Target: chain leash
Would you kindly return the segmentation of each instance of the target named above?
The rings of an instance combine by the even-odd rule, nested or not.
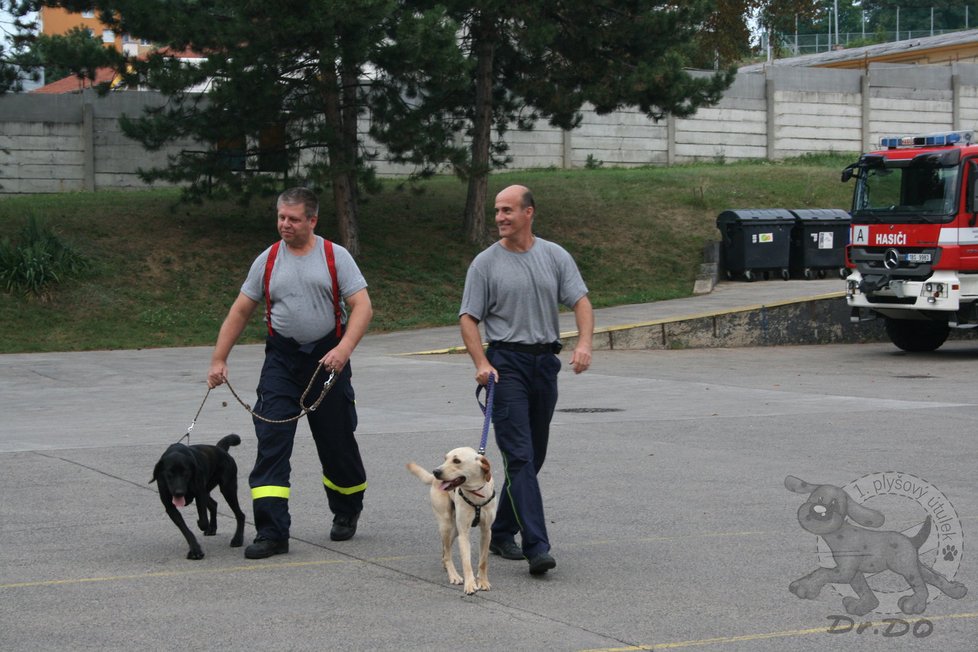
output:
[[[296,415],[292,417],[284,419],[271,419],[263,416],[255,412],[252,407],[240,398],[229,381],[225,378],[225,383],[236,400],[255,418],[270,424],[280,424],[293,422],[310,413],[317,409],[337,380],[337,375],[335,370],[331,370],[329,376],[325,381],[319,396],[313,404],[307,407],[305,403],[307,397],[311,390],[323,365],[318,365],[299,401],[301,411]]]
[[[187,430],[186,434],[178,440],[177,444],[185,439],[186,439],[189,444],[191,434],[195,426],[197,420],[204,406],[211,390],[209,387],[192,421]]]

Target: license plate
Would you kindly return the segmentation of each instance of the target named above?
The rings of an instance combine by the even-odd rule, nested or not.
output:
[[[919,263],[931,262],[932,258],[931,253],[910,253],[906,255],[906,262]]]

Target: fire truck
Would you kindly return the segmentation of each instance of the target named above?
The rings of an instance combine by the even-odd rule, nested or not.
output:
[[[978,199],[975,194],[978,177],[978,148],[972,131],[953,131],[920,135],[884,137],[878,150],[862,154],[858,161],[843,170],[842,181],[855,180],[851,214],[850,241],[846,249],[846,266],[852,270],[847,279],[846,296],[853,322],[884,318],[887,337],[899,348],[909,352],[934,351],[944,343],[951,329],[968,329],[978,326]]]

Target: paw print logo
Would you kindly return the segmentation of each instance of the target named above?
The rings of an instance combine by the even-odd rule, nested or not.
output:
[[[946,545],[943,550],[943,559],[946,561],[953,561],[959,554],[956,546],[952,545]]]

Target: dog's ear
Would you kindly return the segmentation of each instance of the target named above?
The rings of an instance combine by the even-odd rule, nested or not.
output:
[[[156,482],[161,472],[162,460],[157,462],[154,468],[152,477],[149,483]]]
[[[487,482],[492,479],[490,464],[486,456],[482,455],[478,455],[478,459],[483,473],[484,479]]]
[[[854,501],[847,494],[847,515],[854,521],[860,525],[867,527],[879,528],[885,523],[885,517],[881,512],[864,506]]]
[[[796,477],[790,475],[785,478],[784,484],[787,489],[796,493],[805,494],[810,494],[819,486],[807,482]]]

